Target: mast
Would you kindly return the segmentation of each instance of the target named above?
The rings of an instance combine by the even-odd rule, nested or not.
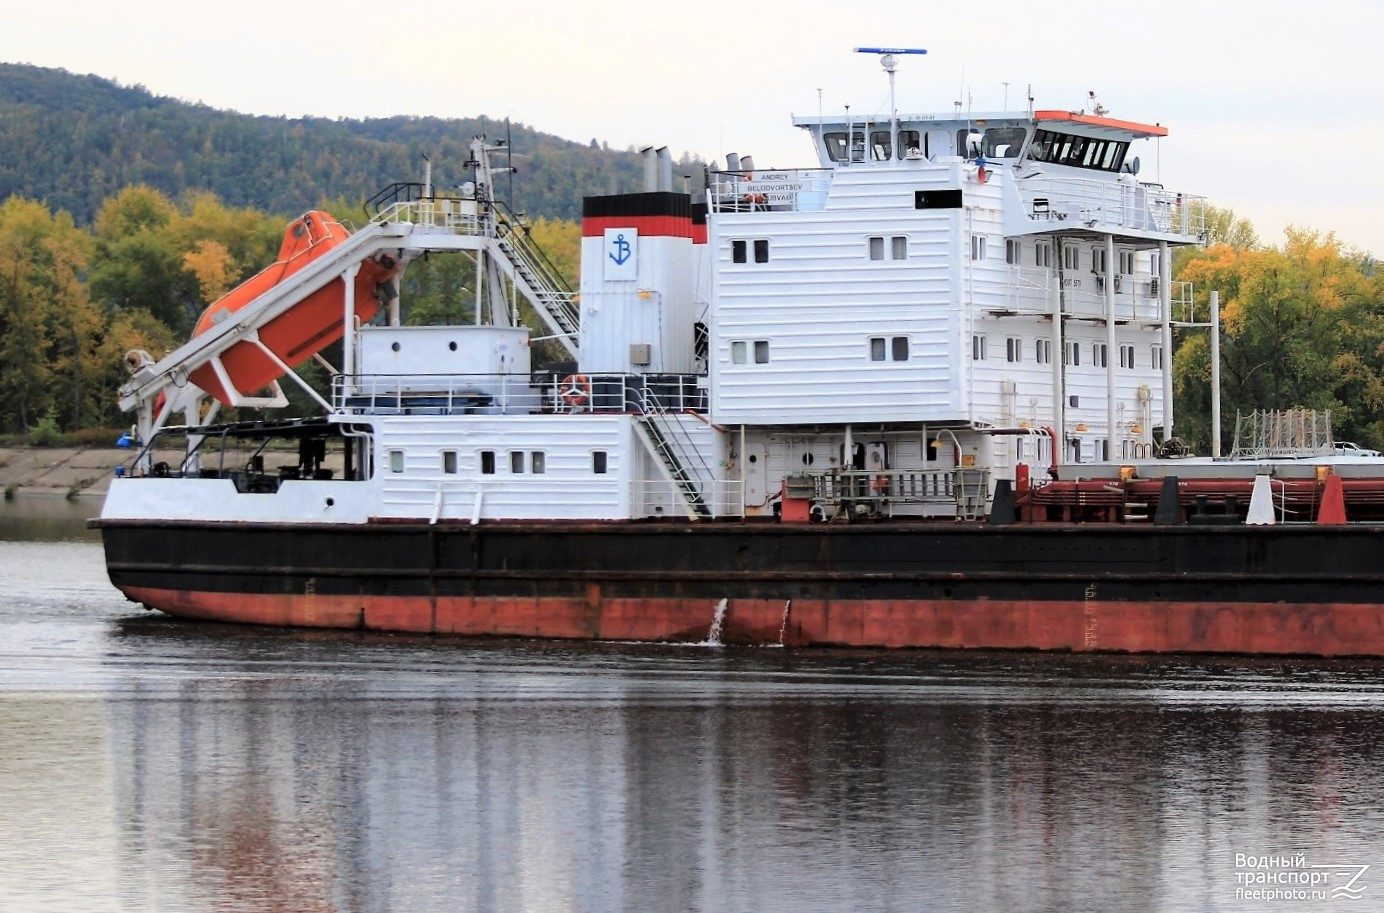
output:
[[[853,50],[858,53],[871,53],[881,55],[880,62],[888,76],[890,101],[890,154],[893,159],[899,159],[898,148],[898,115],[895,98],[895,73],[897,65],[897,55],[922,55],[927,53],[926,49],[858,47]]]

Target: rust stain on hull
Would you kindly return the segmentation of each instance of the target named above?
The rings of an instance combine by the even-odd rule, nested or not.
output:
[[[730,598],[721,637],[726,644],[908,648],[1029,649],[1089,652],[1220,653],[1338,656],[1384,656],[1384,613],[1376,605],[1184,602],[1012,601],[794,599],[787,624],[783,600]],[[214,621],[300,627],[351,628],[364,627],[371,630],[445,635],[684,642],[704,639],[716,605],[701,598],[604,598],[593,584],[584,597],[436,597],[436,603],[425,597],[290,595],[246,597],[240,594],[125,587],[128,597],[175,616]]]

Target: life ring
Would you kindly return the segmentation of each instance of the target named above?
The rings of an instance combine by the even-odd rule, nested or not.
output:
[[[766,198],[762,193],[748,192],[743,195],[743,202],[753,205],[761,205],[766,202]],[[743,182],[748,185],[753,181],[753,174],[748,172],[743,175]]]
[[[870,483],[870,491],[872,496],[888,495],[888,478],[882,474],[871,478]]]
[[[561,383],[560,396],[569,408],[575,409],[585,405],[590,401],[591,391],[591,383],[588,376],[580,374],[568,375]]]

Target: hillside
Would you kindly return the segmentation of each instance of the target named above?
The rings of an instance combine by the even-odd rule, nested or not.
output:
[[[365,199],[390,182],[419,179],[424,154],[432,161],[435,186],[448,187],[466,180],[467,145],[476,134],[504,138],[507,125],[485,117],[458,119],[399,117],[364,120],[251,116],[153,95],[141,86],[122,86],[104,78],[20,64],[0,63],[0,201],[15,194],[70,212],[80,226],[90,223],[102,202],[132,184],[146,184],[174,198],[191,189],[211,190],[231,207],[252,207],[272,213],[297,214],[330,198]],[[582,196],[612,190],[635,190],[643,180],[638,154],[608,150],[593,139],[588,143],[573,142],[515,123],[509,127],[515,169],[512,206],[533,216],[578,219]]]

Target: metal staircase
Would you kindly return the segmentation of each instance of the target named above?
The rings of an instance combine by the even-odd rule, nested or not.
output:
[[[528,230],[503,204],[496,201],[496,242],[505,257],[500,259],[503,269],[507,260],[511,269],[504,270],[534,307],[562,345],[574,356],[578,355],[579,310],[574,301],[575,293],[556,268],[529,236]]]
[[[678,420],[662,421],[671,415],[656,395],[646,393],[642,400],[642,409],[633,427],[646,448],[658,461],[663,474],[676,488],[682,500],[689,519],[711,519],[714,514],[703,493],[703,485],[714,477],[692,440],[682,429]]]

